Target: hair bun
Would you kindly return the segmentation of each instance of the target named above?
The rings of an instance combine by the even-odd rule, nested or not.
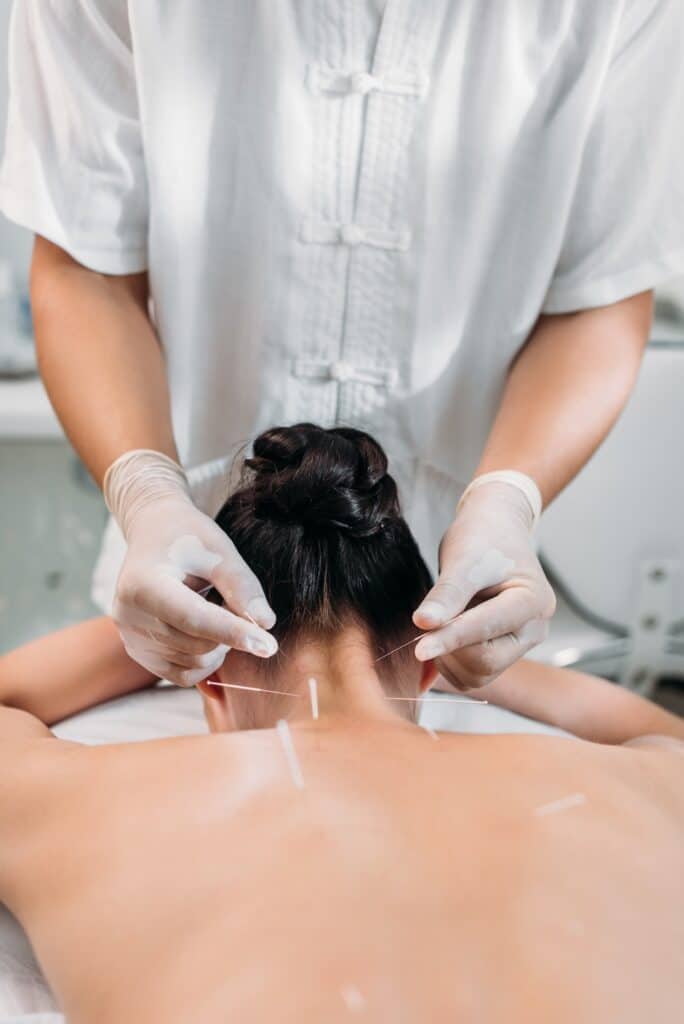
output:
[[[350,428],[334,428],[327,430],[309,423],[304,423],[289,427],[278,427],[264,432],[254,441],[253,456],[244,463],[252,475],[250,495],[256,517],[295,524],[312,531],[337,529],[358,537],[370,537],[383,528],[386,520],[400,514],[396,484],[387,471],[387,459],[382,449],[367,433]]]

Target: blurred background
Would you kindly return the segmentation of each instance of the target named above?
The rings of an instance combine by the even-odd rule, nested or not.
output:
[[[643,692],[684,713],[684,363],[684,280],[673,282],[658,295],[656,320],[639,385],[616,430],[580,476],[546,513],[539,534],[544,563],[558,595],[559,607],[549,639],[534,656],[559,665],[578,665]],[[100,494],[65,439],[36,373],[28,292],[29,235],[0,218],[0,630],[0,653],[35,636],[99,613],[90,598],[90,581],[107,515]],[[6,40],[10,3],[0,3],[0,139],[4,139],[7,92]]]

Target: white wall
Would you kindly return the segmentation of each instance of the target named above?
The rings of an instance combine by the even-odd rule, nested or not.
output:
[[[0,214],[0,259],[10,259],[14,265],[15,271],[24,281],[28,274],[28,265],[31,243],[31,238],[29,233],[13,225]],[[0,145],[4,150],[4,143],[8,89],[7,77],[8,73],[7,60],[7,32],[12,3],[8,0],[0,0],[0,141]]]

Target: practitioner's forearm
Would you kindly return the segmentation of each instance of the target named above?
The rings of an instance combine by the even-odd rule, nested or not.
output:
[[[41,375],[53,405],[67,435],[96,480],[100,483],[108,466],[123,452],[137,448],[151,448],[176,458],[163,354],[147,311],[147,276],[143,274],[118,277],[99,274],[84,268],[58,247],[39,237],[35,241],[31,272],[31,297]]]
[[[0,657],[0,705],[30,713],[48,726],[82,710],[118,696],[144,688],[154,682],[155,677],[129,658],[125,651],[117,629],[111,619],[102,617],[70,627],[38,639]]]
[[[652,292],[646,292],[610,306],[570,314],[542,317],[511,369],[496,419],[477,471],[477,475],[500,469],[516,469],[532,477],[538,483],[546,505],[559,493],[587,461],[609,431],[630,396],[649,335],[652,315]]]
[[[582,673],[523,660],[515,664],[496,680],[477,691],[476,696],[499,706],[564,730],[583,739],[606,744],[620,744],[644,735],[661,735],[684,739],[684,720],[664,710],[653,703],[613,683]]]

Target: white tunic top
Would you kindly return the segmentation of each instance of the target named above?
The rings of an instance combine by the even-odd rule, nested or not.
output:
[[[189,466],[224,454],[268,424],[306,419],[365,427],[384,441],[410,502],[427,493],[449,518],[459,485],[474,469],[497,407],[507,368],[542,312],[556,313],[612,303],[684,270],[684,4],[679,0],[385,0],[16,0],[11,36],[11,103],[0,199],[5,214],[57,243],[88,267],[115,275],[149,269],[155,314],[167,358],[176,437],[182,457]]]

